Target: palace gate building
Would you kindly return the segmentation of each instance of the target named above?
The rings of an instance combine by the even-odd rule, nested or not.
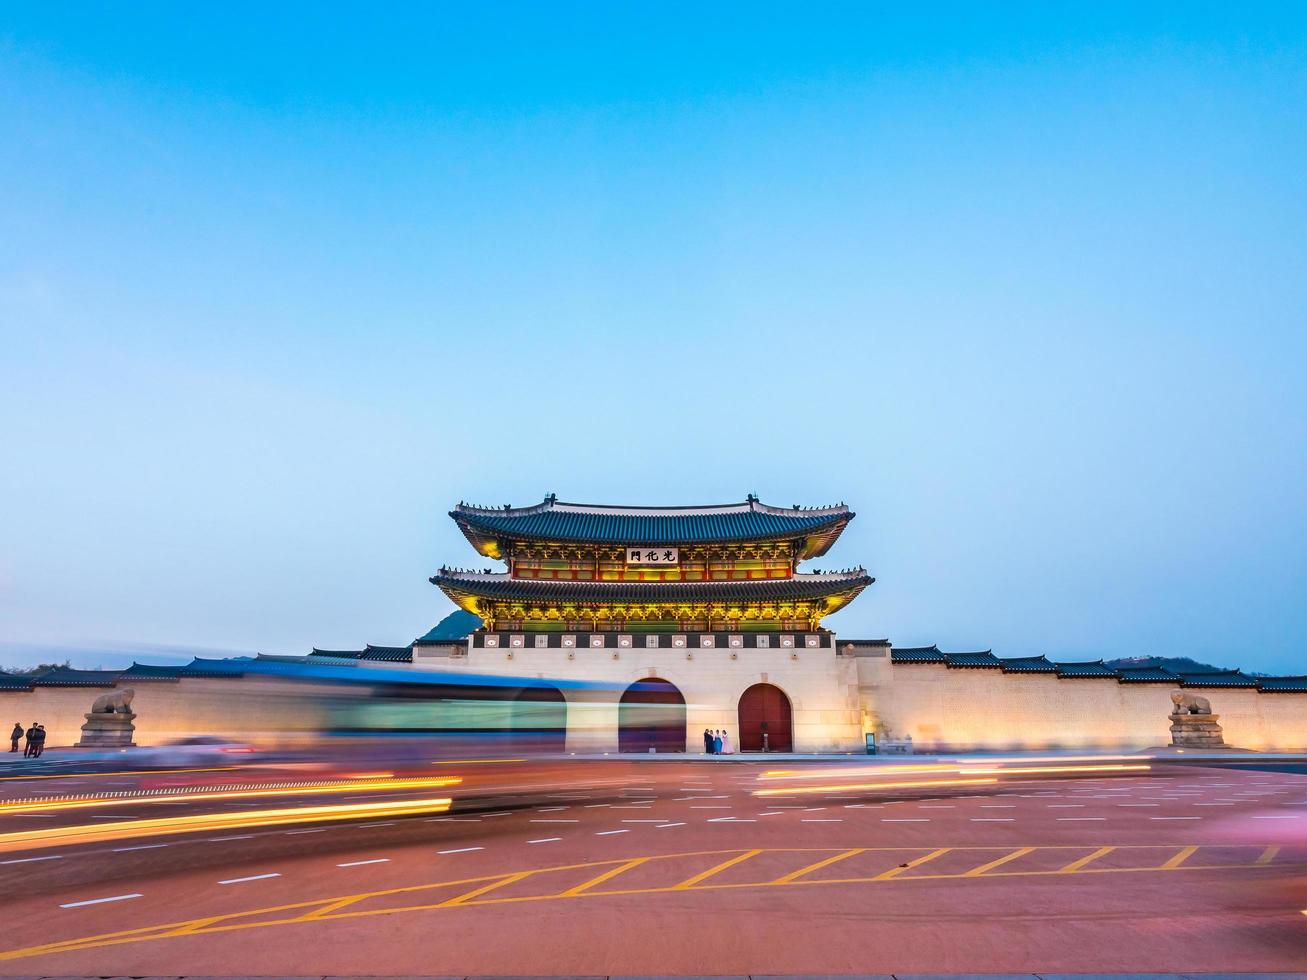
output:
[[[450,514],[478,553],[502,565],[500,570],[443,569],[431,578],[457,605],[481,618],[483,626],[468,638],[464,661],[469,671],[610,681],[624,689],[617,700],[574,694],[567,706],[567,746],[573,750],[700,751],[702,729],[728,729],[742,750],[809,751],[861,745],[862,727],[854,662],[837,656],[834,635],[823,626],[823,618],[854,600],[873,580],[861,567],[833,571],[799,568],[829,551],[854,515],[845,505],[814,508],[768,506],[752,495],[739,504],[689,507],[632,507],[566,503],[551,495],[537,506],[489,509],[461,504]]]

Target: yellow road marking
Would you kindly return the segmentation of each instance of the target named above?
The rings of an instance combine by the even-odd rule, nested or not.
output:
[[[478,899],[483,895],[523,879],[554,872],[593,868],[628,868],[633,861],[620,859],[534,869],[526,871],[406,886],[357,895],[311,900],[97,935],[0,952],[0,961],[186,936],[223,933],[249,929],[488,904],[666,893],[686,890],[679,886],[591,891],[591,881],[567,894],[551,890],[532,895]],[[337,911],[362,900],[474,884],[481,885],[452,899],[422,905]],[[879,882],[894,879],[908,868],[895,868],[876,876],[842,879],[804,879],[788,875],[773,881],[709,883],[698,886],[706,890]],[[1186,865],[1119,868],[1085,868],[1086,864],[1117,847],[1105,847],[1072,863],[1085,873],[1126,873],[1201,870],[1247,870],[1268,865],[1267,848],[1256,863],[1227,865]],[[735,864],[758,853],[807,854],[829,851],[824,848],[778,848],[741,852],[730,850],[703,851],[651,856],[640,860],[649,861],[732,854]],[[994,846],[943,847],[908,863],[911,869],[950,851],[996,851]],[[855,848],[818,863],[824,865],[858,852],[909,852],[921,849],[898,847]],[[1045,876],[1067,873],[1065,868],[1056,870],[993,872],[992,877]],[[976,876],[967,872],[915,875],[906,880],[955,880]],[[1071,845],[1050,845],[1033,849],[1056,851],[1079,849]],[[1158,845],[1120,845],[1123,851]],[[1187,856],[1187,848],[1171,858],[1172,863]],[[279,918],[259,918],[277,913],[293,913]],[[799,875],[815,869],[811,866],[800,870]]]
[[[1255,861],[1255,866],[1264,866],[1269,864],[1280,851],[1280,845],[1269,845]]]
[[[711,877],[762,852],[762,849],[753,849],[728,859],[673,886],[677,890],[690,888]]]
[[[864,851],[864,848],[853,848],[820,861],[808,865],[774,880],[770,884],[787,884],[793,882],[809,873],[834,864]]]
[[[495,881],[466,893],[440,903],[436,907],[449,907],[463,904],[468,901],[493,890],[514,883],[536,872],[527,871],[507,875]]]
[[[1034,851],[1036,847],[1021,847],[1004,856],[974,868],[964,873],[963,877],[977,877],[991,870]]]
[[[1162,865],[1162,870],[1173,870],[1179,868],[1187,858],[1191,856],[1198,849],[1198,845],[1191,845],[1181,849],[1175,855]]]
[[[946,853],[953,848],[945,847],[936,850],[920,858],[911,860],[905,864],[888,870],[876,876],[870,880],[888,880],[896,877],[906,871],[913,869]]]
[[[650,860],[648,857],[640,857],[627,862],[600,874],[572,888],[560,893],[560,897],[569,897],[578,895],[592,887],[610,879]]]
[[[1080,870],[1092,862],[1114,850],[1115,846],[1105,846],[1060,868],[1057,873],[1062,874],[1074,873]]]

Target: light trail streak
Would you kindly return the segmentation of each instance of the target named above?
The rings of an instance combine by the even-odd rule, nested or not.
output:
[[[840,785],[834,786],[827,785],[808,787],[787,787],[772,789],[754,790],[752,795],[762,797],[808,793],[828,793],[834,791],[864,791],[871,790],[917,788],[994,784],[998,782],[998,778],[967,778],[969,779],[922,780]]]
[[[417,777],[394,779],[352,780],[345,782],[310,782],[267,784],[244,787],[227,787],[166,789],[139,791],[126,791],[111,796],[42,798],[38,800],[26,799],[9,803],[0,803],[0,815],[5,815],[144,804],[211,801],[378,791],[439,788],[459,784],[462,777],[446,776],[442,777]]]
[[[0,777],[0,781],[20,781],[99,777],[114,778],[122,776],[151,775],[166,775],[205,772],[225,772],[236,771],[239,767],[224,767],[185,769],[165,769],[130,771],[107,771],[91,773],[71,773],[13,776]]]
[[[1016,768],[970,768],[959,771],[969,773],[1024,774],[1055,773],[1106,772],[1151,771],[1151,766],[1146,764],[1135,765],[1059,766]]]
[[[80,825],[0,834],[0,852],[5,852],[51,846],[102,842],[140,837],[232,830],[387,816],[404,816],[445,812],[452,805],[450,797],[413,800],[326,805],[179,816],[170,818],[150,818],[97,825]]]

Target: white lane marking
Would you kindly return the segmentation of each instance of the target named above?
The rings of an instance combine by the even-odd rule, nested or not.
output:
[[[1084,808],[1086,804],[1046,804],[1046,808]]]
[[[630,832],[629,829],[620,829],[618,830],[612,830],[600,832],[596,832],[595,836],[603,836],[627,833]]]
[[[649,809],[653,807],[646,805],[640,806],[636,805],[620,805],[611,807],[614,809]]]
[[[1195,816],[1151,816],[1149,820],[1199,820],[1203,817]]]
[[[380,863],[387,863],[391,859],[383,858],[378,859],[373,859],[348,862],[337,864],[337,868],[342,868]]]
[[[392,821],[386,822],[376,822],[356,825],[358,829],[369,828],[392,826],[396,822]]]
[[[740,818],[732,816],[724,817],[709,818],[707,822],[711,823],[726,822],[757,822],[753,819],[749,818]]]
[[[761,813],[757,816],[764,817],[779,815],[783,815],[783,811],[770,811],[768,812]]]
[[[807,812],[819,812],[828,809],[825,807],[810,807],[806,808],[802,808]]]
[[[113,851],[117,852],[134,851],[146,849],[151,849],[167,847],[169,844],[159,843],[160,844],[144,845],[140,845],[128,847],[114,848]]]
[[[1298,819],[1300,815],[1298,814],[1289,814],[1285,815],[1253,815],[1253,819]]]
[[[811,822],[815,823],[834,822],[843,822],[843,818],[801,818],[801,822]]]
[[[566,806],[558,806],[554,807],[537,807],[536,812],[553,812],[564,811],[569,808]]]
[[[62,904],[58,907],[67,909],[99,904],[109,902],[113,902],[138,898],[143,897],[141,893],[126,894],[96,899]]]
[[[264,874],[256,875],[224,880],[220,880],[217,884],[225,885],[272,878],[281,877],[281,873],[266,873]]]
[[[481,822],[479,818],[445,817],[439,817],[437,818],[430,818],[425,821],[427,822]]]
[[[1122,803],[1117,805],[1120,807],[1156,807],[1160,804],[1152,803]]]
[[[34,857],[19,859],[13,859],[0,861],[0,865],[8,865],[51,860],[62,859],[64,855],[51,855],[47,856]]]
[[[656,819],[652,818],[648,819],[639,819],[631,818],[629,819],[623,819],[619,822],[626,823],[648,824],[651,823],[656,824],[666,822],[662,819]]]
[[[236,840],[250,839],[255,835],[236,835],[238,836],[233,836],[218,838],[207,839],[208,842],[222,842]]]
[[[930,818],[881,818],[881,822],[930,822]],[[806,823],[811,821],[802,821]]]
[[[969,818],[971,822],[1013,822],[1016,818]]]
[[[585,805],[585,808],[603,808],[608,807],[612,804],[604,803],[599,804],[591,804]]]
[[[1200,806],[1218,806],[1222,807],[1227,806],[1234,806],[1234,803],[1222,802],[1196,802],[1191,805]]]
[[[469,847],[443,850],[437,852],[438,854],[443,855],[481,851],[485,848],[481,846],[473,846]]]
[[[718,804],[714,805],[693,805],[688,809],[731,809],[732,805],[725,805]]]
[[[536,844],[550,842],[554,842],[561,841],[561,838],[554,837],[556,838],[550,838],[530,840],[527,841],[528,844]]]
[[[957,808],[953,805],[922,804],[917,808],[922,809],[952,809]]]
[[[285,832],[285,835],[292,835],[313,834],[326,832],[326,828],[301,830]]]
[[[1073,822],[1096,821],[1105,821],[1106,817],[1062,817],[1054,819],[1060,822]]]
[[[683,822],[673,822],[658,825],[653,829],[666,829],[672,827],[677,827],[687,825]]]
[[[1012,804],[981,804],[979,808],[1004,808],[1009,809],[1016,808],[1016,805]]]
[[[575,819],[551,819],[533,818],[528,821],[532,823],[551,824],[570,824],[579,823],[579,820]]]

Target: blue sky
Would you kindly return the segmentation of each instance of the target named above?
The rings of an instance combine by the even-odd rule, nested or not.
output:
[[[1307,367],[1307,7],[1295,4],[948,5],[932,7],[703,5],[215,6],[9,4],[0,22],[0,663],[27,664],[64,649],[86,664],[186,649],[281,652],[411,640],[451,608],[426,579],[440,564],[478,561],[445,513],[457,500],[525,504],[546,495],[605,502],[850,502],[859,516],[821,566],[864,564],[879,581],[827,624],[844,635],[1067,659],[1174,654],[1266,671],[1307,673]]]

